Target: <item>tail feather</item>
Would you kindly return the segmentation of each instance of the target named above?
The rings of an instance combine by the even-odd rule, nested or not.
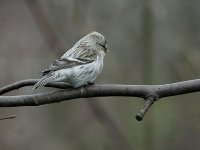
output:
[[[33,86],[32,91],[40,87],[45,85],[50,82],[54,81],[54,76],[47,76],[49,77],[44,77],[41,79]]]

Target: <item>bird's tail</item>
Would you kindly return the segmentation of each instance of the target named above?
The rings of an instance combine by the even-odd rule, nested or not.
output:
[[[54,81],[54,76],[48,76],[44,77],[37,82],[33,87],[31,90],[33,91],[34,90],[40,87],[45,85],[50,82]]]

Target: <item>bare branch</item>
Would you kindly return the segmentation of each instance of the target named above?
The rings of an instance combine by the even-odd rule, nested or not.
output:
[[[146,102],[137,116],[136,115],[137,120],[142,120],[143,117],[155,100],[158,100],[162,98],[172,96],[190,93],[196,92],[200,91],[200,78],[195,80],[191,80],[180,82],[168,84],[158,85],[121,85],[117,84],[103,85],[94,85],[85,87],[81,87],[76,89],[70,88],[68,84],[62,83],[51,83],[46,86],[49,86],[58,88],[62,88],[63,90],[59,90],[51,92],[35,94],[31,95],[6,96],[0,96],[0,107],[5,107],[28,106],[35,106],[53,103],[80,98],[98,97],[115,96],[125,96],[138,97],[142,98],[146,100]],[[21,87],[30,85],[34,85],[38,80],[32,79],[27,80],[23,80],[7,86],[0,89],[0,94],[17,89]],[[64,88],[69,88],[65,89]]]
[[[0,95],[1,95],[8,92],[21,88],[27,86],[31,86],[35,84],[40,80],[38,79],[29,79],[25,80],[19,81],[3,87],[1,88],[0,89]],[[48,87],[53,87],[62,89],[71,88],[71,86],[65,83],[60,83],[62,82],[58,83],[54,82],[55,83],[49,83],[45,86]]]
[[[148,110],[154,102],[156,97],[152,96],[148,96],[150,97],[146,98],[146,100],[144,104],[139,112],[136,116],[136,119],[139,121],[141,121]]]
[[[146,88],[143,86],[137,85],[139,86],[129,85],[93,85],[91,86],[78,88],[76,89],[72,89],[59,90],[51,92],[35,94],[31,95],[27,95],[9,96],[0,96],[0,107],[6,107],[27,106],[31,106],[47,104],[52,103],[60,102],[65,100],[69,100],[79,98],[97,97],[110,96],[130,96],[141,97],[145,97],[146,93],[148,92]]]

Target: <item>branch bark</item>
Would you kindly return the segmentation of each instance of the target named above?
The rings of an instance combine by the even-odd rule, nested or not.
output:
[[[50,83],[46,86],[51,87],[61,88],[63,90],[58,90],[50,92],[29,95],[7,96],[0,96],[0,107],[6,107],[29,106],[35,106],[53,103],[80,98],[99,97],[114,96],[118,96],[139,97],[145,99],[145,103],[138,114],[135,116],[138,121],[142,120],[145,114],[153,103],[158,100],[162,98],[172,96],[184,94],[196,92],[200,91],[200,78],[195,80],[191,80],[180,82],[168,84],[158,85],[122,85],[118,84],[98,85],[94,85],[81,87],[76,89],[70,88],[70,86],[65,83]],[[0,89],[0,95],[19,88],[26,86],[34,85],[38,80],[36,79],[27,79],[29,80],[24,80],[11,84]]]

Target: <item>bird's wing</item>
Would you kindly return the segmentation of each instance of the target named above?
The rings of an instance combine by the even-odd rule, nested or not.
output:
[[[61,69],[72,68],[72,67],[84,64],[87,64],[93,62],[95,59],[97,54],[96,53],[91,47],[91,44],[86,41],[83,42],[79,43],[78,43],[72,48],[68,51],[59,59],[55,61],[51,64],[49,68],[42,72],[43,73],[42,76],[46,75],[53,72]]]
[[[75,46],[65,53],[61,58],[69,58],[80,59],[91,60],[95,60],[96,55],[97,55],[95,50],[92,49],[91,45],[92,44],[86,41],[83,42],[75,44]]]
[[[89,60],[80,58],[81,59],[65,58],[61,58],[57,60],[56,60],[53,62],[52,63],[49,68],[50,69],[47,69],[42,72],[42,76],[44,76],[55,71],[63,69],[72,68],[72,67],[81,65],[86,64],[93,62],[93,60]]]

